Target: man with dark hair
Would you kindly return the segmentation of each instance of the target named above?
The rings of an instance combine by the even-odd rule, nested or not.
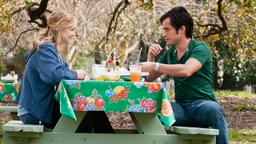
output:
[[[176,102],[171,104],[176,118],[176,123],[173,125],[182,126],[209,127],[219,129],[219,134],[217,137],[217,144],[228,144],[228,131],[227,122],[222,107],[218,104],[213,92],[212,54],[207,45],[192,38],[193,28],[193,20],[191,16],[184,7],[175,7],[161,17],[160,20],[163,30],[163,37],[167,42],[172,45],[160,58],[158,62],[155,62],[155,57],[161,52],[162,48],[157,44],[151,46],[148,53],[148,62],[141,63],[143,71],[147,71],[151,74],[145,79],[148,81],[152,81],[164,74],[170,75],[174,77],[175,89],[175,98]]]

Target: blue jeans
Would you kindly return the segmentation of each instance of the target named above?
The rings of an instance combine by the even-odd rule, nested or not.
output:
[[[219,129],[219,135],[218,135],[216,140],[217,144],[228,144],[228,127],[224,112],[222,108],[217,102],[209,100],[188,100],[190,101],[181,102],[171,103],[176,119],[176,122],[173,124],[176,126],[190,126],[207,128],[208,127]]]
[[[25,124],[40,125],[44,125],[45,127],[53,129],[55,125],[53,124],[41,123],[39,119],[38,119],[33,115],[29,113],[28,114],[22,115],[20,117],[21,121]]]
[[[29,114],[22,115],[20,116],[21,120],[24,124],[28,124],[39,125],[40,123],[40,122],[36,117],[31,114],[27,113]]]

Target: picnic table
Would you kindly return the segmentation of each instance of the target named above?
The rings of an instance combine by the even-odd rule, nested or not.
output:
[[[18,119],[17,114],[17,105],[16,101],[17,93],[18,93],[20,84],[18,82],[6,81],[5,82],[1,81],[0,82],[0,103],[1,101],[0,108],[0,112],[10,112],[11,114],[12,119]]]
[[[162,124],[169,127],[176,121],[165,89],[161,83],[155,82],[123,82],[83,80],[63,80],[60,84],[55,98],[59,101],[60,107],[60,111],[62,115],[55,128],[51,131],[47,131],[43,130],[42,126],[37,126],[25,125],[20,122],[12,121],[3,126],[3,139],[4,143],[12,144],[16,143],[39,144],[44,144],[48,143],[57,144],[61,143],[66,144],[74,143],[78,144],[83,143],[97,144],[101,143],[110,144],[128,144],[132,143],[137,144],[147,143],[159,144],[180,143],[184,144],[193,143],[203,143],[214,144],[219,131],[212,129],[203,129],[180,127],[175,127],[172,134],[167,133]],[[75,133],[76,130],[85,116],[87,111],[123,112],[129,112],[137,130],[115,130],[114,134],[106,133]]]

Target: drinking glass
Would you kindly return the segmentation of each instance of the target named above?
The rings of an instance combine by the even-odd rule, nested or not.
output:
[[[141,65],[131,65],[129,66],[130,72],[130,80],[133,82],[139,82],[141,77],[141,68],[142,70]]]

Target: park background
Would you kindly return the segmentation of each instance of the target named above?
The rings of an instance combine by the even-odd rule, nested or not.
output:
[[[78,23],[76,40],[70,44],[64,53],[65,59],[69,62],[73,69],[86,69],[89,74],[92,64],[99,64],[106,60],[109,53],[114,49],[118,51],[121,61],[127,64],[136,61],[140,49],[142,48],[142,52],[140,57],[140,61],[146,61],[147,52],[150,44],[156,42],[167,48],[166,44],[161,38],[161,30],[159,20],[160,16],[175,6],[185,6],[191,14],[194,20],[194,38],[204,41],[209,45],[213,53],[214,59],[214,82],[217,98],[224,108],[229,124],[230,143],[256,143],[256,66],[256,0],[0,0],[0,71],[1,75],[5,75],[13,70],[21,77],[25,64],[24,57],[31,47],[33,39],[37,36],[40,31],[46,27],[46,17],[53,11],[59,9],[64,9],[76,17]],[[134,128],[130,119],[126,113],[118,114],[108,114],[114,127],[125,127]],[[10,120],[8,113],[1,113],[0,124],[1,125]],[[170,85],[170,77],[165,76],[161,78],[166,84]],[[170,97],[173,101],[173,91],[170,87]]]

